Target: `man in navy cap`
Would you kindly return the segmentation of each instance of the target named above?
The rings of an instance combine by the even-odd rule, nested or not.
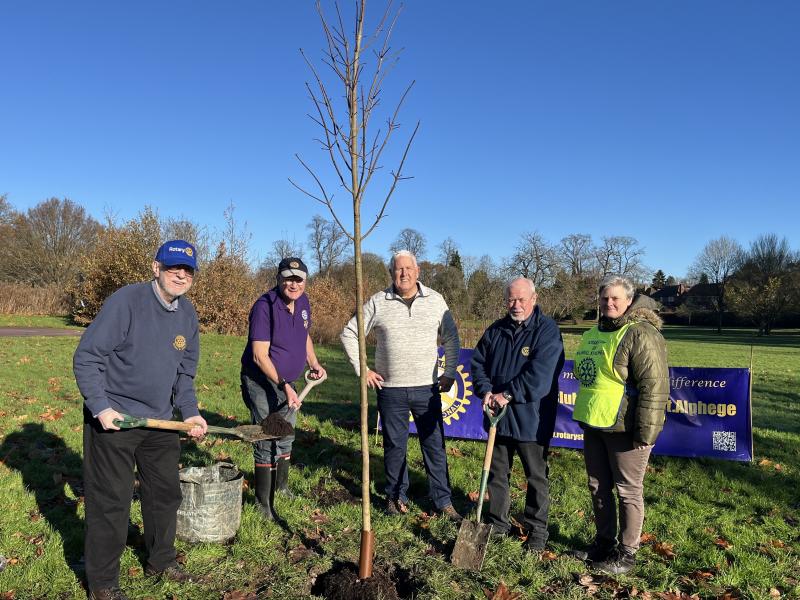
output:
[[[83,471],[85,495],[85,568],[90,600],[124,600],[128,597],[119,588],[120,559],[126,544],[130,506],[134,483],[134,468],[138,473],[145,542],[148,559],[144,574],[189,582],[191,578],[176,561],[175,539],[177,511],[181,498],[178,469],[180,446],[178,432],[152,429],[120,429],[115,421],[126,415],[143,418],[170,419],[177,408],[185,422],[196,425],[188,434],[197,438],[205,434],[208,425],[199,413],[194,381],[199,355],[198,319],[194,307],[183,295],[191,288],[197,267],[195,247],[183,240],[171,240],[160,247],[152,264],[152,281],[125,286],[110,296],[83,335],[73,357],[74,374],[84,401],[84,460]]]
[[[257,299],[250,312],[248,341],[242,356],[241,378],[243,399],[251,412],[253,423],[259,424],[272,413],[278,413],[293,425],[300,405],[294,383],[308,363],[312,378],[321,378],[325,373],[316,356],[311,338],[308,332],[311,325],[311,308],[305,289],[308,270],[302,259],[291,257],[282,259],[278,266],[277,285]],[[288,474],[294,434],[275,441],[264,441],[254,444],[255,489],[258,506],[263,516],[269,520],[274,518],[273,499],[276,490],[288,494]]]

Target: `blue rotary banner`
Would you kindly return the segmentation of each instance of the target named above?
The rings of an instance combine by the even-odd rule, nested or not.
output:
[[[706,368],[674,367],[670,370],[670,397],[665,427],[654,448],[654,454],[689,457],[710,457],[729,460],[750,461],[753,457],[750,387],[750,370],[745,368]],[[441,394],[445,432],[448,437],[472,439],[486,439],[480,398],[474,395],[469,369],[472,349],[462,349],[459,356],[458,377],[450,392]],[[572,412],[579,384],[572,374],[573,361],[567,361],[559,378],[559,407],[552,446],[583,448],[583,431],[572,418]],[[440,350],[440,373],[443,369],[444,358]],[[416,432],[412,420],[411,431]]]

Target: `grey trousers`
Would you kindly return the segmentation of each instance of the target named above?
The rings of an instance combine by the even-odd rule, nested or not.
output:
[[[643,482],[652,446],[634,448],[631,434],[603,432],[587,427],[584,432],[584,457],[595,518],[597,542],[611,544],[618,540],[624,550],[634,553],[638,550],[644,517]],[[617,504],[614,497],[615,488],[618,496],[619,520],[617,524]]]
[[[285,392],[268,379],[263,373],[243,370],[241,374],[241,389],[244,402],[250,411],[253,424],[259,424],[272,413],[277,413],[294,426],[296,422],[297,411],[290,411],[287,402]],[[290,457],[295,436],[293,432],[291,435],[275,440],[265,440],[254,443],[254,462],[256,466],[269,467],[276,467],[278,459]]]

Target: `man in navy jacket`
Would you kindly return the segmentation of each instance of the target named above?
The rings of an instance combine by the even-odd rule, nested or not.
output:
[[[484,404],[497,411],[508,405],[506,415],[498,424],[488,482],[489,501],[487,517],[495,535],[507,534],[510,529],[509,515],[510,505],[509,482],[514,453],[519,455],[528,481],[523,523],[527,530],[526,549],[536,552],[543,550],[548,538],[547,526],[549,503],[549,488],[547,458],[555,423],[558,394],[557,382],[565,358],[560,331],[553,319],[543,315],[536,304],[537,296],[533,282],[526,278],[516,278],[508,284],[504,292],[509,314],[495,322],[485,331],[473,353],[471,373],[476,394]]]

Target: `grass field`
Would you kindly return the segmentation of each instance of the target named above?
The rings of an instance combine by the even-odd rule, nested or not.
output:
[[[448,561],[457,530],[450,522],[427,516],[426,485],[419,448],[414,440],[410,446],[412,512],[405,517],[390,517],[373,510],[377,565],[393,565],[407,597],[446,599],[484,598],[502,583],[520,598],[689,598],[800,598],[800,332],[794,330],[759,339],[745,331],[713,332],[690,328],[667,328],[671,365],[748,367],[753,347],[753,407],[755,462],[747,464],[701,459],[653,457],[645,483],[647,541],[636,570],[631,575],[605,579],[589,576],[583,564],[567,556],[567,550],[592,538],[591,509],[580,452],[555,448],[551,460],[551,550],[540,559],[527,554],[514,538],[491,544],[481,573],[456,571]],[[329,370],[329,381],[312,392],[299,419],[290,484],[297,498],[277,501],[286,525],[263,523],[254,509],[252,491],[245,490],[242,523],[237,536],[227,544],[178,544],[188,569],[203,575],[201,583],[179,585],[144,578],[140,537],[132,535],[123,559],[122,585],[133,598],[310,598],[314,579],[340,561],[357,561],[360,523],[360,466],[355,377],[338,347],[319,348],[320,357]],[[0,338],[0,552],[7,564],[0,574],[0,598],[86,598],[82,585],[81,400],[71,374],[71,358],[77,338]],[[204,335],[197,386],[203,412],[211,424],[229,424],[248,421],[239,393],[238,364],[243,338]],[[450,441],[447,448],[456,505],[463,513],[474,508],[467,495],[477,490],[484,447],[475,441]],[[202,442],[184,441],[182,463],[187,466],[232,460],[251,480],[253,465],[250,445],[210,435]],[[373,501],[382,505],[382,449],[372,444]],[[524,495],[522,470],[517,464],[512,485],[513,511],[521,511]],[[577,346],[578,330],[564,328],[568,357]],[[138,500],[133,504],[132,521],[141,528]]]

